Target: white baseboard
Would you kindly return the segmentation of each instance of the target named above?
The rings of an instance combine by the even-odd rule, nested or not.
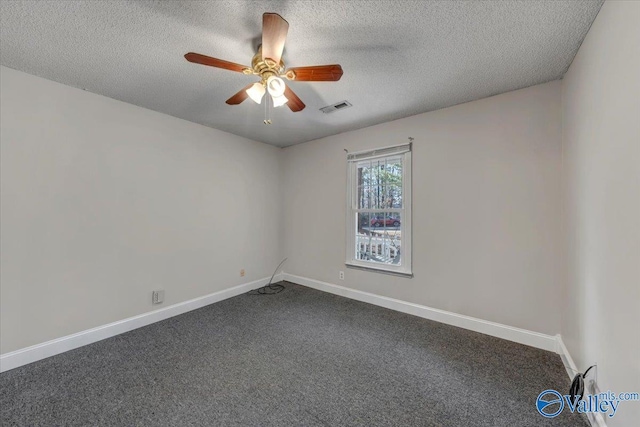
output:
[[[269,282],[269,278],[264,278],[259,280],[240,285],[156,310],[94,328],[18,350],[0,355],[0,372],[4,372],[42,359],[130,331],[160,321],[236,296],[265,285]],[[282,273],[274,277],[274,282],[282,280]]]
[[[560,356],[568,375],[572,379],[578,373],[578,369],[576,365],[564,343],[560,334],[556,334],[556,339],[558,347],[557,347],[556,351]]]
[[[430,307],[378,295],[312,279],[283,273],[284,279],[288,281],[315,289],[409,314],[500,338],[549,351],[557,352],[558,346],[556,338],[557,337],[501,324]]]
[[[560,356],[569,377],[572,381],[575,375],[579,372],[578,368],[564,343],[560,333],[556,337],[558,346],[557,348],[557,352]],[[601,413],[587,413],[587,417],[591,425],[597,427],[607,427],[605,419]],[[595,394],[599,394],[600,390],[598,384],[594,381],[593,387],[596,389]]]

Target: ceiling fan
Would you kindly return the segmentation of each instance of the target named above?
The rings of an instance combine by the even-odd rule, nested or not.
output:
[[[270,94],[274,108],[286,104],[294,113],[305,109],[305,105],[300,99],[284,82],[282,77],[294,81],[339,81],[343,73],[342,67],[338,64],[289,68],[285,70],[285,65],[281,58],[289,26],[288,22],[276,13],[263,13],[263,22],[262,43],[252,59],[250,67],[191,52],[186,54],[185,58],[190,62],[224,69],[250,75],[260,76],[260,81],[246,86],[225,102],[230,105],[236,105],[241,103],[248,97],[260,105],[266,92]],[[265,124],[271,124],[270,118],[266,117]],[[266,104],[268,110],[269,99],[267,99]]]

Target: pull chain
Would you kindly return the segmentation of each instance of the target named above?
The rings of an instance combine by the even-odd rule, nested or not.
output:
[[[265,94],[264,98],[265,104],[265,112],[264,121],[263,121],[265,125],[270,125],[272,124],[271,115],[271,96],[268,95],[270,94]]]

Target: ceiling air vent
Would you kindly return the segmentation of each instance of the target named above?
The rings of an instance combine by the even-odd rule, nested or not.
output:
[[[345,100],[329,106],[324,107],[319,110],[326,114],[327,114],[340,110],[348,108],[352,106],[349,102]]]

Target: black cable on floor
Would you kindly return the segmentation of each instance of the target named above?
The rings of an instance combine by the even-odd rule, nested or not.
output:
[[[276,268],[273,273],[268,284],[260,288],[258,288],[248,292],[248,295],[271,295],[276,294],[282,292],[285,288],[284,284],[276,283],[272,283],[273,279],[275,276],[278,270],[287,259],[288,258],[284,258],[281,262]]]
[[[273,284],[269,284],[257,289],[248,292],[248,295],[269,295],[276,294],[282,292],[285,288],[285,286],[281,284],[277,283]]]

